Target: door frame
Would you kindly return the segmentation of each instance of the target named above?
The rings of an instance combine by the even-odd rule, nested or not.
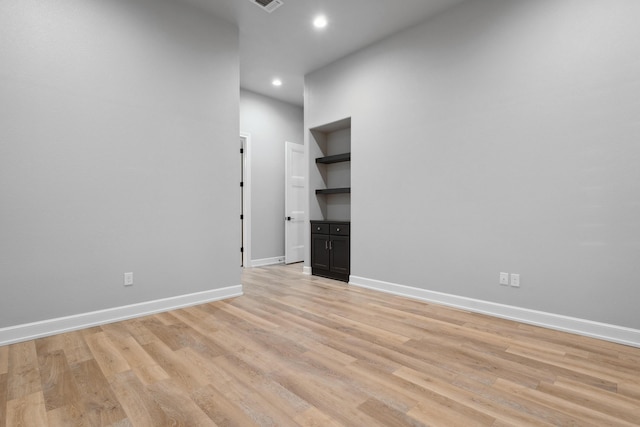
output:
[[[248,268],[252,267],[251,248],[251,133],[240,132],[241,147],[243,150],[243,157],[244,161],[242,183],[243,181],[243,188],[242,213],[243,217],[242,224],[242,263],[243,267]]]

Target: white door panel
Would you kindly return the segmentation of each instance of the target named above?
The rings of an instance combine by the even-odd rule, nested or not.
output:
[[[285,164],[285,178],[286,182],[285,197],[285,263],[289,264],[303,261],[304,257],[305,203],[305,169],[304,146],[286,141]]]

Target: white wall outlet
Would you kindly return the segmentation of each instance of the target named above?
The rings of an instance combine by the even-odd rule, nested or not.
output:
[[[504,272],[500,272],[499,280],[499,284],[502,285],[508,286],[509,284],[509,273]]]
[[[124,286],[132,286],[133,284],[133,272],[126,272],[128,273],[124,273]]]
[[[520,287],[520,275],[518,274],[511,274],[511,281],[510,285],[513,287]]]

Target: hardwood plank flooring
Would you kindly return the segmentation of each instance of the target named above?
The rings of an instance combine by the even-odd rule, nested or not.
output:
[[[247,269],[242,276],[245,296],[16,344],[0,348],[0,426],[130,426],[469,426],[640,426],[640,349],[546,329],[352,287],[337,281],[302,275],[302,265]]]

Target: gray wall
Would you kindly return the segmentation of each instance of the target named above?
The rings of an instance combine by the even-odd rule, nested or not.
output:
[[[251,258],[257,260],[284,256],[285,166],[285,141],[303,144],[303,111],[302,107],[283,102],[249,91],[241,90],[240,97],[240,130],[251,135],[252,150],[251,159],[252,174],[251,191],[252,198],[251,205]]]
[[[640,265],[640,84],[640,24],[640,2],[633,0],[542,0],[532,1],[488,0],[466,2],[426,23],[385,40],[306,77],[305,129],[352,116],[352,275],[639,329]],[[499,271],[521,274],[521,289],[498,286]]]
[[[237,224],[239,166],[237,162],[239,88],[238,29],[179,2],[168,0],[67,0],[48,2],[32,0],[3,0],[0,9],[0,327],[8,326],[229,286],[239,285],[238,229],[227,224]],[[123,288],[123,272],[134,272],[134,287]]]

